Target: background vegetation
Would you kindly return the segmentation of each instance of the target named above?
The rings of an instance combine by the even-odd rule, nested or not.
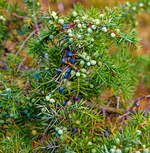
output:
[[[88,10],[84,10],[81,5],[74,5],[75,1],[38,1],[34,0],[14,1],[1,0],[0,3],[0,93],[0,152],[16,153],[23,152],[21,153],[37,152],[41,153],[50,152],[93,152],[91,153],[102,152],[106,153],[113,152],[117,153],[124,152],[139,152],[148,153],[150,149],[150,80],[150,25],[148,1],[131,2],[129,6],[125,1],[108,1],[86,0],[78,1]],[[75,53],[80,54],[84,60],[85,50],[93,60],[97,62],[93,67],[81,66],[81,58],[77,58],[74,65],[79,69],[79,73],[71,71],[72,78],[61,76],[59,81],[51,81],[58,72],[56,72],[56,68],[62,68],[60,64],[66,54],[59,51],[68,48]],[[84,15],[88,15],[91,19],[85,19],[85,22],[91,22],[92,18],[96,19],[99,18],[103,27],[103,32],[108,28],[114,31],[107,34],[94,30],[88,35],[86,35],[88,27],[83,28],[81,32],[79,24],[73,30],[73,35],[79,39],[75,39],[70,33],[69,38],[57,45],[58,40],[65,40],[66,34],[61,29],[60,23],[55,19],[56,15],[59,19],[63,19],[68,24],[73,20],[82,20]],[[113,32],[122,34],[121,36],[113,38]],[[87,47],[78,49],[80,43]],[[106,15],[106,20],[102,19],[100,15]],[[85,81],[85,74],[91,78]],[[98,56],[93,56],[93,52],[98,52]],[[117,17],[126,11],[122,18]],[[58,11],[58,15],[54,14],[53,10]],[[122,11],[123,4],[127,7]],[[79,16],[72,15],[75,11]],[[79,33],[85,39],[80,39]],[[136,4],[136,10],[132,9]],[[113,20],[109,23],[107,19]],[[59,89],[63,86],[66,89]],[[90,74],[86,73],[88,71],[92,72]],[[131,12],[128,13],[128,7]],[[146,5],[140,6],[141,3]],[[91,6],[95,7],[90,10]],[[69,102],[67,101],[69,96]]]

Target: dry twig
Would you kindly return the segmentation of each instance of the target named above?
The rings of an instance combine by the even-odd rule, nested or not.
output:
[[[125,112],[123,109],[119,109],[111,107],[105,106],[98,106],[98,104],[94,104],[94,107],[98,108],[100,110],[108,112],[116,113],[121,114]],[[87,102],[85,103],[88,107],[89,106],[94,103]]]
[[[24,46],[27,41],[31,38],[31,36],[35,34],[37,30],[33,30],[35,31],[32,31],[29,35],[23,42],[20,47],[18,51],[17,51],[15,56],[17,56]]]
[[[17,72],[19,72],[23,64],[26,60],[27,58],[27,54],[22,60],[19,65],[17,69]]]
[[[130,108],[130,109],[126,111],[123,115],[121,115],[116,119],[119,120],[127,116],[132,112],[133,112],[133,108],[139,106],[140,105],[140,101],[144,99],[145,98],[150,98],[150,95],[143,97],[141,97],[137,98],[133,104]]]
[[[120,97],[118,95],[117,97],[117,109],[119,109],[120,101]]]

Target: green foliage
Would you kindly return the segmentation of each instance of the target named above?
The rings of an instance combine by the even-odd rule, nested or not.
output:
[[[5,13],[0,12],[0,52],[2,48],[2,40],[5,39],[6,39],[5,36],[5,34],[8,30],[7,26],[5,24],[6,19],[4,15],[3,14]],[[0,3],[0,10],[2,8],[6,8],[7,4],[5,0],[2,0]]]
[[[145,117],[142,113],[134,113],[131,120],[127,121],[129,126],[122,125],[122,130],[112,130],[113,123],[108,123],[105,117],[116,119],[117,113],[122,114],[126,111],[126,107],[131,99],[138,81],[139,74],[145,72],[149,71],[149,57],[136,58],[132,53],[132,49],[136,49],[136,44],[138,40],[135,28],[137,19],[137,14],[144,9],[148,11],[150,7],[149,0],[140,0],[137,2],[129,2],[114,8],[106,8],[100,12],[96,8],[86,9],[78,3],[69,15],[65,16],[59,16],[55,11],[49,11],[42,13],[39,11],[40,5],[38,1],[30,0],[24,0],[27,8],[20,10],[18,5],[13,3],[8,4],[4,1],[0,2],[0,7],[7,9],[9,13],[15,15],[12,19],[10,14],[0,18],[0,43],[3,48],[7,34],[14,43],[20,41],[16,35],[21,35],[21,40],[20,45],[22,42],[26,53],[23,57],[19,55],[18,46],[16,46],[17,53],[11,53],[7,54],[7,58],[2,61],[6,63],[8,68],[2,67],[0,76],[1,80],[0,93],[0,121],[1,131],[0,152],[31,152],[33,151],[42,153],[49,152],[65,152],[69,153],[78,152],[90,152],[94,153],[99,152],[129,152],[139,150],[144,153],[146,149],[150,149],[149,138],[150,132],[149,125],[149,116]],[[104,94],[106,91],[110,91],[112,97],[120,97],[120,109],[116,112],[117,100],[105,101],[99,100],[100,95]],[[11,35],[10,29],[7,26],[6,21],[12,21],[15,35]],[[30,55],[32,61],[30,66],[26,65],[23,60]],[[19,85],[19,79],[24,80],[24,85]],[[110,112],[102,108],[100,107],[109,108]],[[143,59],[143,65],[139,63]],[[29,38],[33,31],[35,33]],[[29,39],[25,40],[28,35]],[[9,75],[14,79],[10,79]]]
[[[130,52],[131,49],[136,46],[137,38],[134,28],[135,26],[135,19],[132,17],[142,8],[149,4],[145,3],[142,5],[138,3],[128,3],[123,6],[114,9],[106,8],[106,10],[100,14],[96,8],[85,9],[80,5],[76,5],[74,11],[66,17],[60,17],[54,12],[49,12],[43,20],[45,27],[40,30],[40,34],[29,41],[30,52],[38,55],[41,65],[42,65],[38,71],[39,76],[36,84],[32,84],[36,90],[35,98],[36,97],[39,110],[39,118],[41,115],[41,124],[47,127],[43,134],[48,133],[49,139],[45,145],[40,147],[48,150],[47,143],[51,152],[55,150],[58,144],[57,152],[62,151],[89,152],[93,149],[103,148],[101,144],[102,140],[99,136],[103,136],[106,126],[99,127],[99,130],[95,130],[93,135],[97,141],[94,144],[92,138],[89,133],[90,129],[95,129],[96,125],[101,123],[100,116],[96,115],[98,110],[92,109],[89,110],[85,104],[104,92],[102,90],[112,90],[113,95],[122,97],[122,101],[127,101],[131,96],[136,85],[136,81],[139,72],[136,68],[136,59]],[[77,129],[77,134],[72,134],[72,128]],[[109,148],[105,147],[104,152],[109,152]],[[76,62],[69,62],[74,58]],[[121,103],[121,107],[124,108],[124,103]],[[98,100],[93,102],[98,103]],[[130,140],[138,137],[136,136]]]
[[[125,21],[115,16],[119,16],[121,12],[121,8],[115,10],[111,10],[107,12],[109,13],[99,15],[98,11],[93,8],[90,10],[82,11],[84,10],[81,6],[77,5],[73,14],[70,14],[68,18],[64,17],[59,17],[53,12],[47,19],[46,27],[42,30],[38,39],[31,39],[30,50],[38,54],[40,59],[46,67],[48,64],[50,68],[46,71],[50,71],[49,78],[50,80],[57,74],[54,70],[61,66],[61,60],[64,55],[66,50],[72,50],[73,54],[77,54],[76,63],[72,66],[72,70],[70,78],[73,80],[69,88],[71,89],[74,88],[74,91],[69,90],[69,94],[77,93],[77,94],[81,93],[86,96],[90,94],[94,96],[94,94],[99,95],[104,88],[108,88],[113,87],[113,91],[124,89],[125,86],[130,84],[128,79],[133,77],[130,76],[126,78],[127,80],[119,78],[119,81],[118,78],[120,73],[123,77],[127,76],[127,72],[129,68],[128,60],[122,60],[126,58],[126,55],[122,56],[124,54],[119,54],[119,58],[115,58],[116,56],[111,55],[111,50],[112,46],[117,48],[116,52],[122,50],[121,52],[128,52],[128,47],[126,47],[128,44],[133,45],[136,43],[136,36],[134,31],[130,33],[123,33],[119,32],[120,34],[115,33],[115,31],[124,31],[124,27],[119,26]],[[51,86],[54,84],[52,91],[58,88],[55,79],[45,86]],[[73,20],[73,25],[69,28],[62,28],[62,24],[58,22],[63,22],[69,26]],[[117,65],[114,64],[120,61],[119,60],[124,62],[117,71]],[[64,77],[65,71],[62,72],[58,79],[63,79]],[[116,17],[110,21],[109,19],[110,14]],[[77,13],[79,13],[76,18],[72,16]],[[132,72],[128,75],[132,75],[136,76],[136,72],[133,74]],[[129,92],[125,92],[125,97],[127,97]],[[77,72],[80,76],[81,77],[76,77]],[[132,84],[130,85],[127,90],[131,88]],[[93,85],[94,89],[89,87]],[[64,84],[63,80],[60,84]],[[121,84],[125,84],[122,88]],[[45,53],[48,59],[46,60]],[[62,68],[67,69],[67,66]],[[89,22],[92,25],[88,25]],[[132,67],[129,71],[132,71]],[[42,78],[46,78],[43,75]],[[55,94],[54,97],[58,97]],[[83,70],[87,72],[82,72]],[[43,79],[44,83],[46,81]],[[123,45],[123,49],[121,49]],[[88,75],[85,73],[89,73]],[[45,75],[45,73],[42,74]]]
[[[26,131],[25,130],[15,126],[11,126],[9,130],[9,132],[12,132],[8,134],[10,135],[5,136],[1,136],[0,147],[0,152],[2,153],[4,152],[15,153],[13,152],[18,153],[30,153],[28,152],[32,151],[31,144],[29,144],[29,135],[27,135],[25,134],[30,131]],[[26,137],[28,136],[28,138]]]
[[[0,92],[0,107],[1,111],[0,118],[0,123],[3,124],[7,123],[6,124],[10,123],[14,120],[21,119],[22,117],[22,120],[30,119],[36,116],[33,115],[34,109],[34,99],[30,99],[29,97],[23,96],[22,91],[17,90],[19,89],[13,90],[9,89],[11,88],[6,88],[6,89]]]
[[[146,119],[143,114],[139,113],[131,116],[134,118],[128,122],[128,128],[127,128],[123,126],[120,131],[113,134],[112,135],[111,137],[107,138],[104,137],[103,141],[104,143],[105,144],[100,147],[103,152],[107,152],[106,150],[113,152],[112,150],[116,151],[117,153],[117,149],[120,149],[121,151],[126,153],[140,150],[142,153],[149,152],[150,150],[147,148],[150,148],[150,137],[149,139],[150,131],[150,125],[149,127],[150,122],[150,118],[149,115]],[[123,122],[126,123],[127,123],[127,121]],[[146,124],[143,124],[144,123]]]

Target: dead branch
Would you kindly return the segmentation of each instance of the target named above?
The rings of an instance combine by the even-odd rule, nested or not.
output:
[[[25,56],[20,63],[17,69],[17,72],[19,72],[24,62],[26,61],[27,57],[28,56]]]
[[[119,120],[127,116],[131,113],[133,112],[133,108],[139,106],[140,105],[140,101],[144,99],[145,97],[138,97],[134,102],[132,106],[131,106],[129,110],[127,110],[124,114],[119,116],[117,119],[118,120]],[[150,96],[148,95],[147,97],[146,95],[146,98]]]
[[[35,0],[33,0],[33,9],[34,17],[34,21],[35,27],[37,32],[39,33],[39,25],[38,24],[36,15],[35,10]]]
[[[108,112],[116,113],[121,114],[125,112],[123,109],[119,109],[111,107],[105,106],[99,106],[98,104],[94,104],[94,107],[98,108],[100,110]],[[85,105],[89,106],[94,103],[86,102]]]
[[[12,13],[12,15],[20,19],[24,19],[29,17],[26,16],[20,16],[15,13]]]
[[[120,97],[118,95],[117,97],[117,109],[119,109],[120,101]]]
[[[15,56],[17,56],[24,46],[26,42],[30,39],[31,36],[35,34],[37,30],[33,30],[35,31],[32,31],[29,35],[23,42],[20,47],[18,51],[17,51]]]

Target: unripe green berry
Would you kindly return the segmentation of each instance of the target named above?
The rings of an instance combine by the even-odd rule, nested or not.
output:
[[[100,24],[100,20],[99,19],[95,19],[95,24],[98,25]]]
[[[77,77],[80,77],[80,73],[78,71],[76,74]]]
[[[83,56],[87,56],[87,53],[85,52],[82,53]]]
[[[58,17],[55,11],[52,11],[51,15],[52,15],[54,19],[57,19]]]
[[[59,136],[60,135],[64,133],[63,132],[60,128],[58,131]]]
[[[130,151],[130,147],[129,149],[128,147],[124,149],[125,153],[128,153]]]
[[[91,65],[96,65],[96,61],[94,60],[92,60],[90,61]]]
[[[104,16],[104,14],[100,14],[100,17],[103,18]]]
[[[96,149],[92,149],[91,151],[92,153],[96,153]]]
[[[71,76],[73,77],[76,73],[73,69],[71,72]]]
[[[56,12],[54,11],[53,10],[51,14],[53,17],[56,16]]]
[[[6,19],[2,16],[0,16],[0,20],[1,20],[5,21]]]
[[[78,124],[82,123],[78,120],[76,122],[76,124],[80,125]]]
[[[92,33],[93,32],[91,28],[89,28],[86,30],[90,33]]]
[[[86,73],[87,71],[87,70],[83,68],[82,70],[81,68],[81,72]]]
[[[94,85],[92,84],[90,84],[90,88],[94,88]]]
[[[87,62],[87,66],[90,66],[92,64],[89,62]]]
[[[78,20],[74,20],[74,23],[79,23],[81,21],[77,19]]]
[[[84,24],[81,25],[83,26],[81,27],[86,28],[86,25]]]
[[[77,16],[77,12],[73,11],[72,14],[75,18]]]
[[[46,96],[46,100],[49,101],[50,100],[50,96]]]
[[[74,35],[71,33],[68,34],[70,38],[71,37]]]
[[[32,134],[35,135],[37,134],[37,131],[36,130],[32,130]]]
[[[111,153],[115,153],[116,151],[116,150],[112,148],[111,150],[110,148],[110,151]]]
[[[71,106],[72,104],[71,100],[70,102],[69,100],[67,103],[68,106]]]
[[[82,36],[78,34],[77,37],[79,39],[81,39]]]
[[[72,38],[70,38],[69,41],[72,42],[75,40]]]
[[[72,33],[72,31],[73,30],[69,29],[68,28],[67,33]]]
[[[59,129],[59,128],[57,126],[55,129],[57,133]]]
[[[92,29],[95,30],[96,30],[97,26],[96,25],[92,25]]]
[[[87,56],[85,60],[88,61],[91,59],[90,56]]]
[[[122,152],[119,148],[118,150],[117,148],[116,153],[122,153]]]
[[[87,19],[87,16],[83,16],[82,18],[83,20]]]
[[[88,145],[92,145],[92,142],[90,141],[89,140]]]
[[[143,133],[139,130],[136,130],[136,132],[139,136],[140,135]]]
[[[128,6],[132,6],[130,4],[130,2],[126,2],[127,7]]]
[[[78,28],[81,28],[83,26],[80,24],[78,24]]]
[[[136,10],[136,6],[132,7],[133,10],[135,11]]]
[[[115,38],[114,37],[116,36],[115,33],[111,33],[111,37]]]
[[[102,30],[103,32],[107,32],[107,28],[105,27],[103,27]]]
[[[119,33],[120,33],[120,29],[116,29],[116,32]]]
[[[143,148],[146,148],[146,145],[142,145]]]
[[[14,114],[10,113],[10,117],[14,117]]]
[[[83,78],[86,78],[88,76],[86,74],[82,74]]]
[[[116,144],[120,144],[120,139],[118,138],[115,139]]]
[[[63,25],[64,24],[64,20],[63,19],[59,19],[58,22]]]
[[[53,37],[55,36],[51,35],[49,37],[51,40],[55,38]]]
[[[144,148],[143,153],[150,153],[150,150],[149,149],[145,149]]]
[[[51,102],[49,103],[55,103],[55,101],[52,97],[49,101]]]
[[[80,65],[84,65],[85,63],[82,59],[80,62]]]
[[[94,38],[91,38],[91,42],[94,42]]]
[[[68,117],[70,118],[68,119],[72,119],[72,115],[70,113]]]
[[[98,63],[99,66],[102,66],[102,62],[100,60]]]
[[[93,54],[95,56],[93,57],[98,57],[99,56],[99,52],[98,51]]]
[[[11,91],[11,89],[9,88],[4,89],[7,91]]]
[[[37,6],[40,6],[40,4],[41,3],[37,2]]]
[[[65,84],[68,89],[71,85],[71,81],[68,81],[68,79],[65,83]]]

